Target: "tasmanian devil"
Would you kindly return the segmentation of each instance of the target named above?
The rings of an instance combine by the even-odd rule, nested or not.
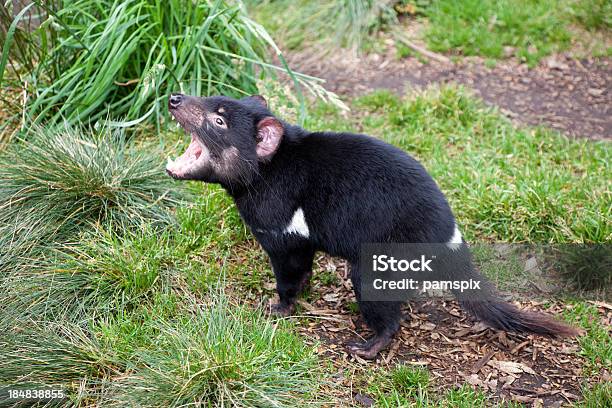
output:
[[[349,346],[351,352],[364,358],[372,359],[388,344],[399,327],[401,301],[363,301],[360,292],[360,248],[363,243],[444,243],[467,248],[448,203],[435,182],[418,162],[400,149],[368,136],[348,133],[310,132],[276,118],[270,111],[264,98],[258,95],[237,99],[222,96],[200,97],[172,94],[169,98],[169,113],[191,137],[191,143],[183,154],[167,163],[166,172],[175,179],[219,183],[233,198],[242,218],[269,256],[276,280],[279,303],[273,306],[273,312],[285,316],[293,312],[297,296],[312,274],[313,256],[317,250],[346,259],[351,265],[351,278],[362,317],[375,334],[369,341]],[[575,328],[564,325],[545,315],[521,311],[503,300],[461,300],[462,308],[494,328],[547,335],[574,335]]]

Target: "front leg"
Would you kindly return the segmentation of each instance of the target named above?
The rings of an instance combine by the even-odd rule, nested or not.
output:
[[[269,253],[272,266],[276,279],[277,292],[279,296],[279,303],[272,305],[272,313],[281,316],[288,316],[294,312],[296,299],[298,295],[307,285],[312,274],[312,264],[314,256],[314,250],[308,247],[301,248],[293,248],[289,250],[275,251]]]

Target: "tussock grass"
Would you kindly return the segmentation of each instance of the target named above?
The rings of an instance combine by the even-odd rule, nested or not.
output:
[[[579,245],[566,245],[552,246],[547,253],[551,261],[560,272],[564,276],[574,285],[576,289],[587,291],[601,289],[605,294],[605,291],[612,291],[612,256],[609,243],[603,244]]]
[[[322,1],[304,0],[294,1],[290,0],[272,1],[248,0],[249,11],[273,33],[275,37],[290,49],[299,48],[313,43],[330,51],[337,46],[350,48],[354,50],[360,50],[372,33],[378,31],[383,25],[397,23],[396,13],[393,6],[397,1],[391,0],[341,0],[321,2]]]
[[[22,237],[33,248],[18,264],[10,257],[0,278],[0,348],[4,352],[0,368],[1,386],[20,384],[61,387],[69,395],[58,406],[183,406],[196,403],[208,406],[270,406],[311,405],[321,381],[318,363],[312,347],[306,346],[287,321],[274,321],[243,304],[236,304],[223,293],[225,269],[233,246],[247,235],[229,198],[216,186],[177,183],[163,173],[163,161],[149,143],[128,143],[119,132],[83,133],[69,128],[64,131],[35,134],[9,148],[1,157],[13,167],[7,172],[6,203],[11,213],[1,213],[13,224],[21,213],[14,205],[33,210],[23,213],[43,226],[36,242],[27,234]],[[187,203],[179,200],[184,193],[193,198]],[[174,211],[179,202],[186,205]]]
[[[319,388],[326,381],[313,347],[306,346],[289,321],[268,319],[245,303],[254,299],[233,288],[226,296],[220,288],[236,282],[261,288],[261,274],[270,272],[268,263],[260,250],[246,242],[250,238],[232,202],[220,187],[195,183],[175,183],[163,173],[163,161],[149,143],[130,143],[107,129],[99,132],[62,131],[55,139],[51,130],[26,138],[1,155],[0,173],[9,183],[0,186],[12,215],[0,224],[43,226],[52,221],[32,247],[45,250],[25,252],[19,268],[7,262],[0,280],[0,386],[29,383],[64,387],[70,396],[62,406],[244,406],[287,406],[324,404],[329,398]],[[518,128],[459,88],[445,87],[402,99],[384,91],[357,99],[353,113],[348,117],[326,104],[315,109],[307,124],[308,129],[362,130],[400,146],[421,160],[447,193],[468,240],[578,242],[604,242],[609,239],[608,144],[570,140],[549,131]],[[431,376],[426,370],[401,365],[393,369],[373,368],[358,385],[381,406],[487,406],[486,395],[467,386],[444,393],[434,389]],[[609,334],[594,309],[579,301],[566,317],[587,329],[588,334],[580,338],[581,352],[589,362],[588,371],[595,374],[610,362]],[[598,386],[587,396],[592,406],[605,400],[607,390]],[[174,210],[182,194],[189,194],[190,200]],[[10,235],[30,239],[35,235]]]
[[[156,293],[170,293],[173,285],[178,287],[182,283],[180,274],[188,275],[194,266],[188,255],[189,247],[176,239],[171,229],[161,230],[145,225],[133,229],[121,228],[121,234],[98,226],[94,231],[81,234],[77,242],[60,245],[50,250],[46,259],[29,263],[22,269],[7,276],[1,285],[3,292],[0,296],[0,315],[13,321],[18,319],[27,320],[69,321],[77,323],[105,316],[119,309],[131,309],[140,304],[148,304]]]
[[[136,148],[128,143],[122,132],[104,128],[98,131],[85,131],[67,126],[60,129],[46,128],[35,128],[26,135],[26,139],[12,144],[0,156],[0,265],[0,273],[4,274],[26,259],[57,242],[68,240],[79,231],[96,223],[102,223],[111,219],[117,223],[131,225],[147,222],[162,225],[174,222],[169,209],[179,201],[179,190],[165,174],[162,160],[156,148],[149,145]]]
[[[310,47],[314,50],[322,47],[328,51],[340,46],[356,49],[369,49],[375,43],[371,41],[371,34],[399,23],[397,14],[403,12],[420,19],[426,17],[424,37],[430,49],[440,52],[449,52],[465,56],[481,56],[491,58],[503,58],[515,56],[533,66],[549,54],[567,49],[574,43],[594,41],[584,39],[582,33],[575,30],[576,23],[591,31],[610,31],[612,6],[608,0],[543,0],[539,1],[523,0],[467,0],[463,1],[445,0],[391,0],[340,0],[324,2],[308,0],[292,1],[251,0],[246,2],[254,18],[266,26],[283,45],[292,48]],[[397,47],[399,55],[407,56],[411,51],[401,45]],[[406,24],[413,24],[413,19]]]
[[[0,365],[0,379],[11,382],[24,377],[37,384],[63,386],[73,401],[82,403],[93,402],[105,406],[138,406],[163,407],[202,404],[209,406],[282,407],[301,401],[308,405],[305,398],[317,388],[317,366],[314,354],[296,335],[291,333],[287,323],[271,321],[243,306],[231,305],[223,294],[217,294],[205,305],[173,296],[158,294],[150,307],[139,307],[133,312],[124,312],[111,315],[84,328],[80,325],[47,323],[28,326],[16,333],[0,335],[0,346],[7,351]]]
[[[315,360],[311,350],[305,347],[298,337],[261,316],[258,312],[251,312],[245,308],[220,303],[197,308],[195,316],[157,322],[160,335],[155,342],[158,347],[139,351],[138,357],[142,364],[126,381],[134,392],[128,397],[139,405],[152,406],[175,406],[199,401],[218,406],[242,406],[246,407],[289,406],[316,387],[312,370],[315,366]]]

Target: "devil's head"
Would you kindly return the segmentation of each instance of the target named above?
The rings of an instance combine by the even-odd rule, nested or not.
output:
[[[166,168],[167,173],[175,179],[188,180],[198,180],[233,185],[244,185],[250,183],[254,176],[258,174],[260,165],[271,160],[279,147],[284,133],[283,124],[271,114],[263,97],[257,95],[238,100],[222,96],[217,96],[204,98],[179,94],[171,94],[168,105],[170,114],[191,137],[191,143],[182,155],[173,160],[169,158]]]

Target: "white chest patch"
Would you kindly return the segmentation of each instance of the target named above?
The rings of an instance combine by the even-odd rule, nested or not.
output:
[[[289,224],[284,231],[286,233],[294,233],[302,236],[308,239],[309,235],[309,229],[307,224],[305,220],[304,213],[300,206],[295,212]]]
[[[455,226],[453,235],[446,245],[447,245],[447,247],[453,250],[458,250],[460,247],[462,243],[462,237],[461,233],[458,228],[456,224]]]

